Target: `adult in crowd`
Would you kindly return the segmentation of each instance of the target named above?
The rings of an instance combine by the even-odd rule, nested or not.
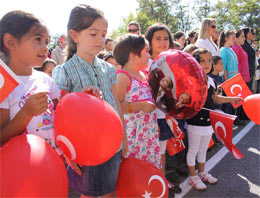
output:
[[[255,73],[256,67],[256,52],[251,43],[255,38],[255,33],[254,29],[247,27],[246,27],[242,29],[244,31],[245,39],[246,39],[243,45],[240,46],[246,51],[246,52],[248,56],[248,61],[250,77],[250,81],[247,83],[248,87],[252,90],[252,85]]]
[[[60,65],[62,64],[66,61],[67,57],[66,47],[67,45],[67,39],[65,35],[61,35],[57,40],[57,45],[53,51],[52,50],[51,58],[58,64],[56,65]]]
[[[135,21],[131,21],[128,25],[128,32],[134,34],[141,35],[141,29],[139,24]]]
[[[105,43],[105,49],[107,52],[112,51],[112,44],[113,40],[110,38],[106,38]]]
[[[208,18],[206,18],[202,21],[198,39],[195,44],[200,48],[205,48],[209,50],[211,52],[212,56],[218,56],[219,54],[219,53],[217,45],[213,42],[212,38],[215,33],[216,35],[217,29],[216,22],[214,19]]]

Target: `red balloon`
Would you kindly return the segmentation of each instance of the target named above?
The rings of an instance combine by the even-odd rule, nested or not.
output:
[[[260,125],[260,94],[254,94],[249,96],[244,99],[243,108],[245,112],[249,119],[256,123],[256,124]]]
[[[159,169],[150,163],[144,161],[139,159],[133,158],[127,158],[122,162],[120,166],[116,189],[116,193],[117,197],[168,197],[168,183],[164,176]]]
[[[68,177],[64,163],[53,148],[43,139],[30,133],[29,135],[22,135],[14,137],[0,148],[1,164],[0,176],[1,180],[1,197],[68,197]]]
[[[117,152],[120,147],[122,139],[122,132],[123,130],[120,118],[118,114],[110,104],[99,98],[82,92],[69,93],[60,99],[55,112],[54,127],[57,144],[66,156],[77,163],[82,165],[93,166],[103,163],[108,160]]]
[[[198,62],[189,54],[181,51],[173,50],[167,50],[169,51],[162,52],[154,61],[151,66],[151,70],[149,74],[149,82],[153,96],[154,100],[156,103],[157,107],[164,111],[166,113],[175,118],[182,119],[186,119],[190,118],[194,116],[201,110],[204,105],[206,101],[207,95],[207,85],[205,77],[202,69]]]

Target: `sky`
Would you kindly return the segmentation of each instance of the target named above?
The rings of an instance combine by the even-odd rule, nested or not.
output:
[[[77,5],[81,3],[88,4],[98,8],[103,11],[108,21],[108,33],[117,28],[120,24],[122,17],[128,17],[130,13],[136,14],[136,0],[45,0],[41,1],[37,0],[5,0],[0,6],[0,18],[2,18],[7,12],[15,10],[23,10],[32,13],[39,18],[42,19],[49,29],[51,35],[66,33],[66,28],[71,10]]]

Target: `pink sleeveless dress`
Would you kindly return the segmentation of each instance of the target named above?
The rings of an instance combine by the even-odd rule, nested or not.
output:
[[[124,114],[125,123],[128,141],[129,152],[127,153],[126,157],[134,157],[152,163],[159,168],[161,168],[161,159],[159,141],[159,131],[157,123],[157,118],[155,110],[149,113],[146,113],[142,111],[138,111],[130,114]],[[147,80],[143,82],[133,77],[127,72],[123,70],[121,70],[116,73],[123,73],[127,75],[131,80],[131,84],[128,88],[125,98],[126,101],[131,103],[141,101],[149,101],[153,102],[152,95],[150,90],[149,85]]]

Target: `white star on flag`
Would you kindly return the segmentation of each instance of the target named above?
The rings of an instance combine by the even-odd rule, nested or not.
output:
[[[148,193],[146,190],[144,195],[141,195],[145,198],[150,198],[152,196],[149,196],[153,193]]]

